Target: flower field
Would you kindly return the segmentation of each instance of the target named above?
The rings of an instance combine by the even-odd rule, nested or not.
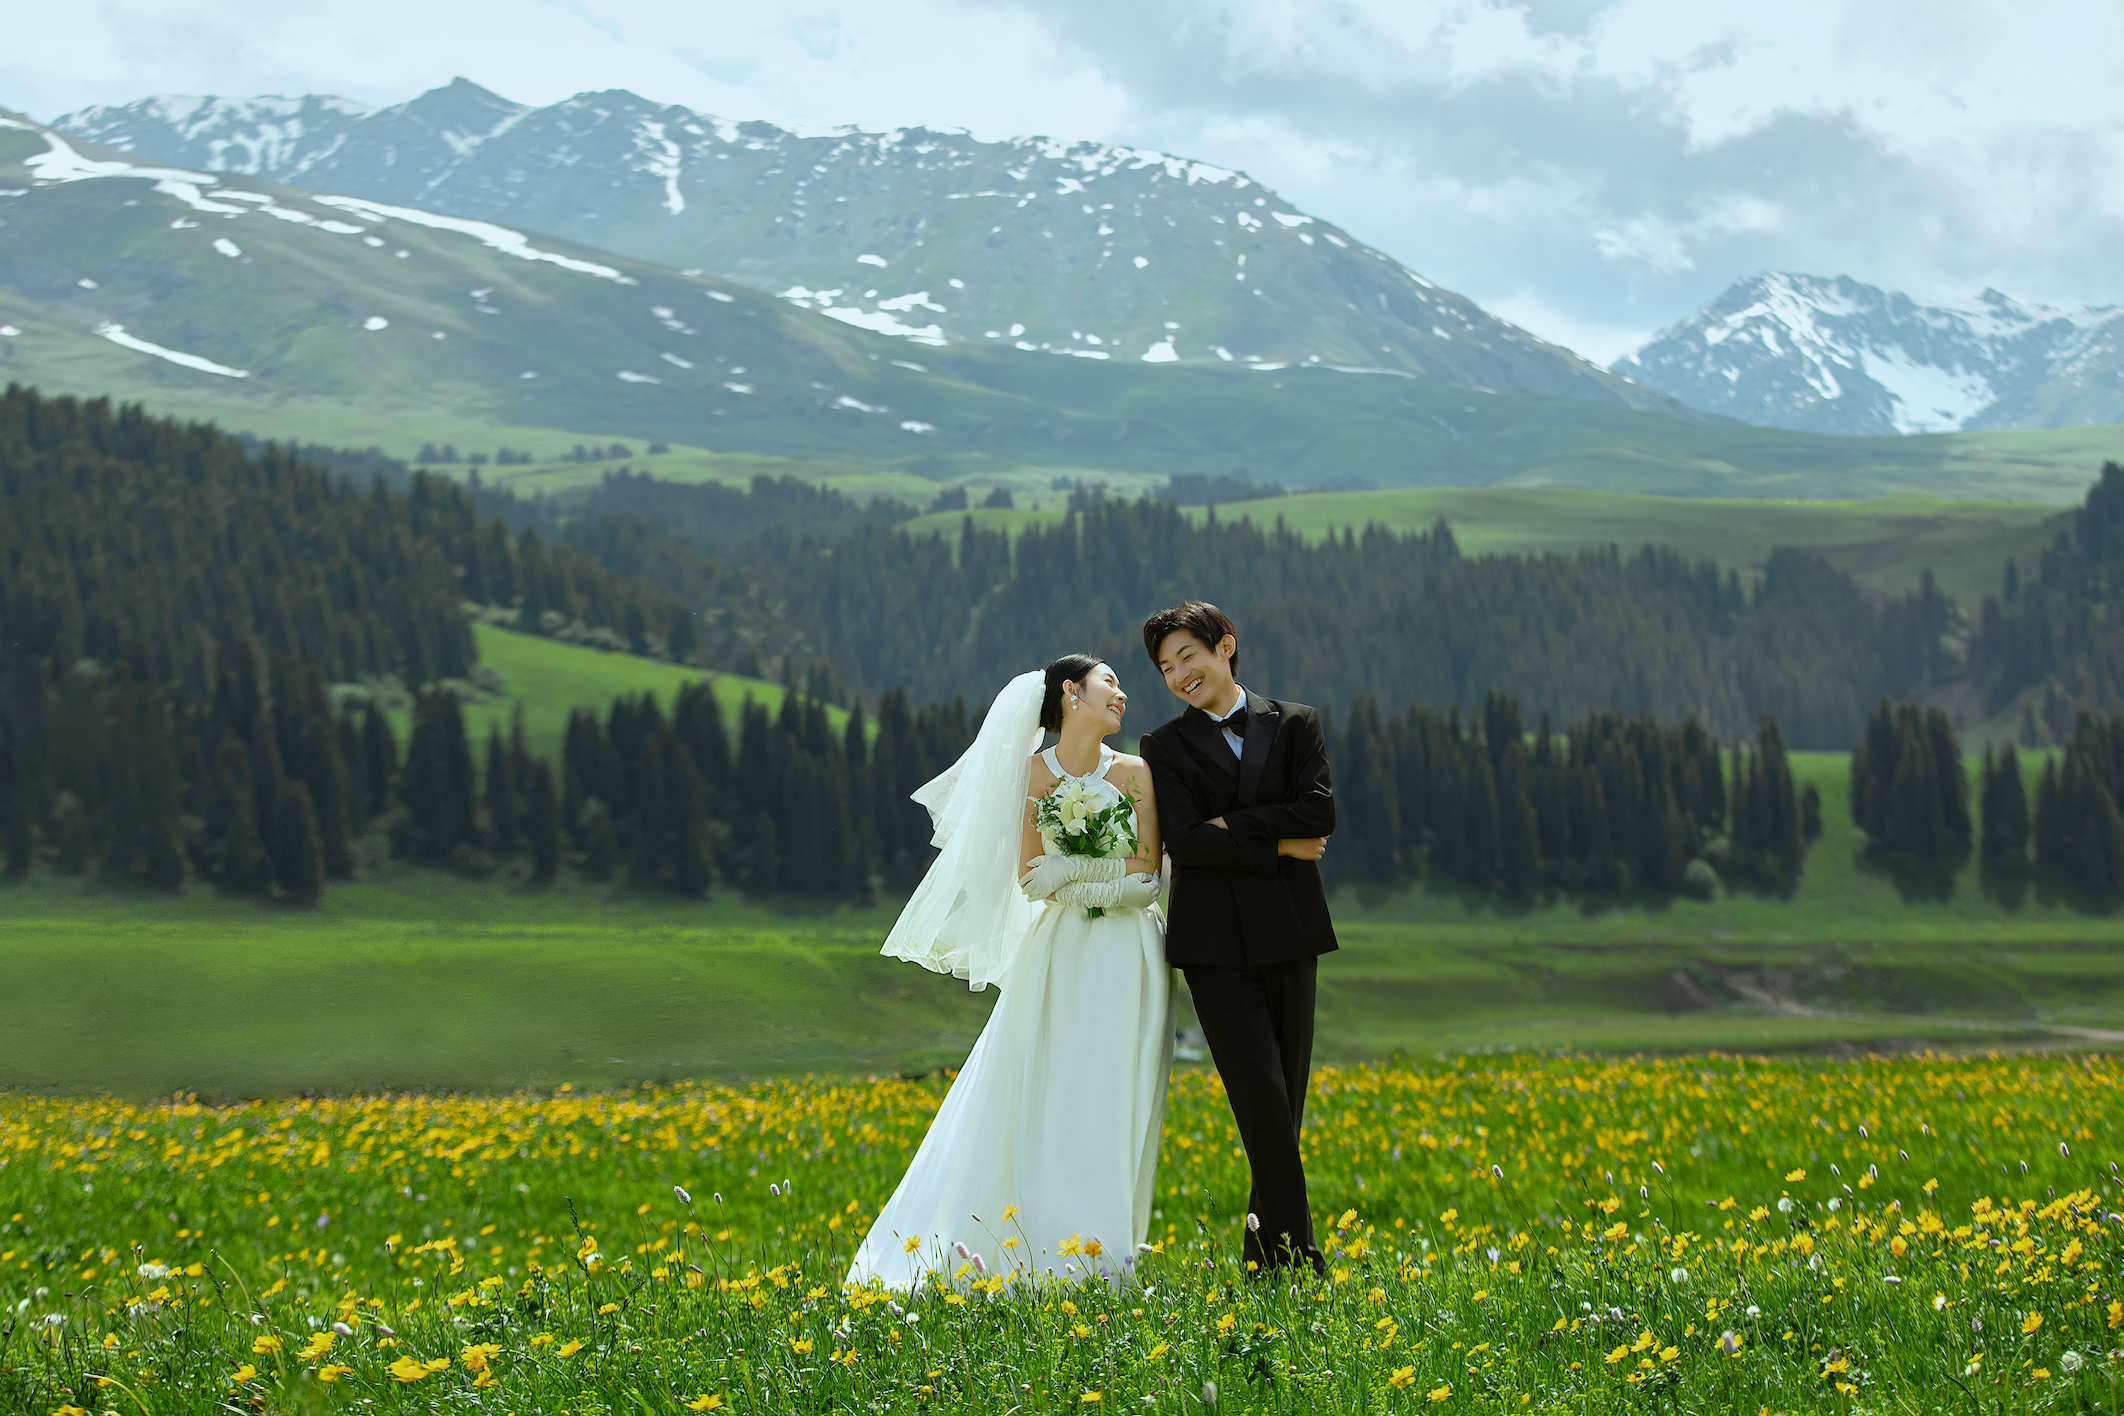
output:
[[[2118,1062],[2107,1057],[1632,1060],[1518,1057],[1321,1071],[1308,1115],[1308,1163],[1330,1274],[1252,1282],[1234,1266],[1246,1174],[1214,1076],[1175,1074],[1151,1246],[1125,1254],[1124,1236],[1077,1236],[1074,1270],[1016,1289],[947,1254],[932,1288],[913,1297],[840,1287],[856,1238],[887,1196],[941,1096],[943,1080],[818,1080],[501,1096],[393,1095],[232,1105],[0,1096],[0,1411],[33,1413],[332,1412],[571,1413],[972,1411],[1968,1411],[2115,1410],[2124,1381]]]

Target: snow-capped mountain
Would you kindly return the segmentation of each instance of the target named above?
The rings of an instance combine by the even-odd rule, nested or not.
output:
[[[1761,425],[1841,435],[1930,433],[1979,428],[2040,428],[2124,422],[2124,310],[2113,307],[2070,310],[2023,304],[1991,289],[1966,306],[1929,305],[1849,279],[1771,272],[1737,281],[1714,301],[1614,365],[1614,369],[1698,409]]]
[[[66,115],[57,129],[157,160],[510,224],[747,285],[852,324],[922,343],[981,341],[1102,359],[1322,364],[1396,369],[1463,387],[1537,392],[1684,414],[1673,402],[1498,319],[1290,204],[1246,175],[1151,151],[1037,138],[993,143],[939,130],[797,132],[655,104],[625,91],[583,94],[546,108],[526,108],[461,79],[404,104],[374,110],[336,97],[230,99],[159,97]]]

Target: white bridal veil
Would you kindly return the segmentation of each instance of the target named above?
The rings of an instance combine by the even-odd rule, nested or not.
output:
[[[994,699],[972,746],[947,770],[912,794],[931,814],[936,827],[930,843],[942,850],[896,921],[881,952],[966,980],[975,992],[1003,979],[1039,910],[1018,890],[1019,852],[1030,778],[1030,761],[1043,736],[1038,720],[1045,687],[1044,672],[1035,670],[1012,679]]]

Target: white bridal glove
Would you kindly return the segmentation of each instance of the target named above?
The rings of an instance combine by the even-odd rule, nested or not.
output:
[[[1055,901],[1066,906],[1112,908],[1147,908],[1159,900],[1162,888],[1157,876],[1146,874],[1132,874],[1110,881],[1069,883],[1055,891]]]
[[[1020,880],[1020,888],[1030,901],[1044,900],[1062,886],[1081,881],[1111,882],[1119,879],[1124,872],[1124,861],[1100,857],[1045,854],[1035,860]]]

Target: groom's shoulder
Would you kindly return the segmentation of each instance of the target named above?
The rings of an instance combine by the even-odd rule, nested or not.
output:
[[[1285,718],[1318,722],[1318,710],[1312,706],[1291,700],[1276,698],[1266,695],[1260,695],[1279,715]]]
[[[1177,742],[1181,715],[1177,715],[1145,733],[1139,741],[1139,754],[1147,756],[1164,746]]]

